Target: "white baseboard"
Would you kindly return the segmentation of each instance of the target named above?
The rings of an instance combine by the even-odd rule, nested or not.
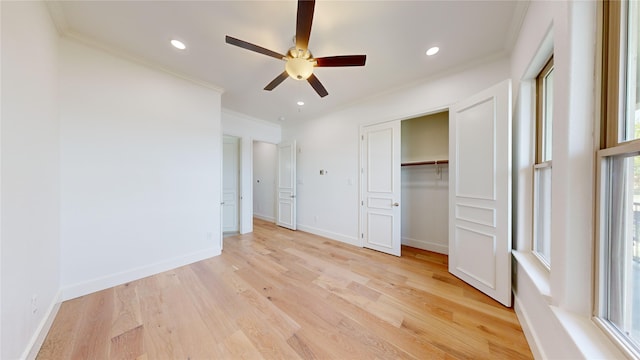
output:
[[[336,233],[317,228],[305,225],[299,224],[297,226],[298,230],[304,231],[310,233],[345,243],[359,247],[362,247],[362,245],[357,237],[350,236]]]
[[[94,279],[80,283],[69,285],[62,288],[62,300],[64,301],[122,284],[149,276],[216,256],[221,255],[221,250],[217,247],[207,249],[148,265],[124,271],[114,274]]]
[[[535,359],[544,359],[548,358],[544,356],[544,352],[540,345],[540,341],[538,337],[532,327],[532,324],[526,311],[518,297],[514,295],[514,309],[522,329],[531,351]]]
[[[253,217],[266,221],[275,223],[275,217],[264,215],[255,213],[254,212]]]
[[[35,359],[51,327],[60,307],[62,291],[58,291],[58,292],[49,306],[45,316],[39,324],[21,358],[22,359],[32,360]]]
[[[444,245],[437,243],[409,238],[403,237],[402,240],[402,244],[405,245],[421,249],[438,253],[448,255],[448,245]]]

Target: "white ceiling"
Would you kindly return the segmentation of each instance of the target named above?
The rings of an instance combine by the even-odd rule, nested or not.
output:
[[[329,92],[329,96],[321,99],[306,81],[286,80],[272,92],[264,91],[263,87],[284,70],[284,62],[224,43],[226,34],[284,54],[291,45],[295,30],[297,2],[293,0],[280,1],[60,1],[49,4],[55,23],[64,34],[165,69],[224,89],[222,107],[258,118],[279,123],[279,117],[285,117],[284,123],[301,121],[377,94],[420,82],[430,77],[508,54],[519,29],[527,1],[337,1],[317,0],[309,46],[315,57],[338,55],[367,54],[366,67],[316,68],[314,72]],[[175,50],[168,42],[178,38],[188,46],[184,51]],[[436,56],[428,57],[424,53],[430,46],[438,46],[442,49]],[[302,108],[295,104],[299,99],[306,103]]]

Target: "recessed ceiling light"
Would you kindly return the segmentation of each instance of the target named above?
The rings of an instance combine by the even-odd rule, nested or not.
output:
[[[178,40],[173,39],[172,41],[171,39],[171,45],[178,49],[182,50],[186,49],[186,45],[182,42]]]
[[[281,116],[277,119],[280,121],[284,121],[285,119],[285,117],[283,116]]]
[[[440,49],[438,48],[440,47],[431,47],[426,51],[426,55],[431,56],[432,56],[438,53]]]
[[[304,101],[299,101],[298,100],[297,105],[302,106],[305,104]]]

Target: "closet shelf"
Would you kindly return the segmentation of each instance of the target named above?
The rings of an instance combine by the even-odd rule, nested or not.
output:
[[[428,165],[434,165],[447,164],[450,162],[447,160],[435,160],[431,161],[411,162],[401,163],[401,166],[409,166]]]

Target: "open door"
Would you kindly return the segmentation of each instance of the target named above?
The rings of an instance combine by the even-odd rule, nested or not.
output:
[[[362,161],[361,178],[362,182],[361,215],[361,236],[363,240],[363,246],[369,248],[396,256],[401,256],[401,210],[399,202],[401,197],[400,164],[401,157],[400,130],[400,121],[396,121],[363,127],[361,136],[362,146]]]
[[[450,111],[449,152],[450,160],[449,197],[449,271],[458,277],[506,306],[511,306],[511,111],[511,81],[507,80],[456,104]]]
[[[278,144],[278,161],[277,184],[277,205],[276,224],[283,227],[288,228],[292,230],[296,230],[296,141]]]

